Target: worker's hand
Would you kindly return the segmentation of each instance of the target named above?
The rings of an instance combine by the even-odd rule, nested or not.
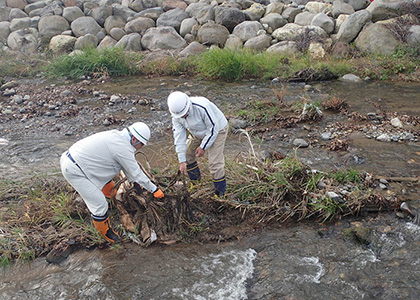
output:
[[[197,157],[201,157],[204,156],[205,152],[205,150],[200,147],[197,147],[196,152],[195,150],[195,154]]]
[[[140,195],[143,193],[143,188],[136,182],[134,182],[134,187],[137,194]]]
[[[164,194],[161,189],[157,189],[153,194],[154,197],[157,198],[163,198],[164,196]]]
[[[181,173],[182,174],[186,175],[187,173],[187,166],[186,162],[182,162],[181,164],[180,162],[179,169],[179,170]]]

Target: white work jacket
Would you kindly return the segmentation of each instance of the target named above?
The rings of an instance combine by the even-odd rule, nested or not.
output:
[[[87,137],[77,142],[69,148],[69,153],[81,169],[87,178],[99,188],[102,189],[104,185],[114,178],[117,173],[122,169],[130,182],[136,182],[150,192],[154,192],[157,188],[144,173],[139,166],[134,155],[136,150],[131,144],[129,135],[127,129],[121,131],[111,130],[97,133]]]
[[[227,120],[222,111],[213,103],[204,97],[190,97],[191,102],[192,102],[188,112],[188,116],[185,118],[172,118],[173,132],[175,148],[178,155],[179,162],[186,162],[187,142],[187,130],[195,137],[202,140],[200,147],[205,150],[206,150],[212,146],[220,130],[226,127],[227,123]]]

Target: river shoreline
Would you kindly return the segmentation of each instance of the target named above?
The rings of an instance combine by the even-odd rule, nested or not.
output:
[[[35,174],[39,172],[41,179],[47,172],[60,179],[57,162],[60,154],[77,139],[97,131],[120,127],[136,119],[140,114],[144,121],[153,123],[156,148],[147,153],[151,156],[158,156],[169,149],[164,147],[160,150],[159,139],[170,142],[170,127],[168,121],[164,121],[167,117],[164,94],[173,89],[189,89],[193,94],[202,89],[203,81],[194,82],[184,78],[156,78],[148,83],[147,79],[138,77],[124,83],[112,79],[88,80],[71,84],[46,84],[38,81],[21,84],[15,87],[17,95],[28,95],[29,99],[19,103],[15,101],[9,105],[28,109],[19,113],[5,114],[1,116],[4,125],[0,137],[9,139],[9,147],[2,145],[6,150],[2,156],[2,170],[11,170],[17,176],[6,179],[15,181],[19,176],[34,176],[27,172],[31,168]],[[263,138],[267,143],[258,148],[260,154],[267,152],[272,156],[289,138],[284,138],[285,133],[291,137],[305,133],[318,132],[318,124],[315,120],[300,124],[286,133],[282,127],[265,129],[268,125],[250,126],[254,131],[256,137]],[[204,90],[220,104],[224,103],[219,93],[229,90],[229,97],[234,99],[240,91],[248,89],[258,101],[272,97],[267,95],[267,90],[273,90],[271,84],[259,91],[259,81],[245,81],[244,87],[234,90],[231,84],[206,83]],[[219,227],[215,226],[211,234],[206,238],[195,240],[200,243],[217,241],[218,232],[225,228],[218,242],[238,239],[254,227],[253,223],[243,225],[233,222],[227,225],[221,222]],[[399,201],[417,201],[418,184],[415,180],[411,182],[389,181],[382,191],[385,195],[391,191],[395,192]],[[13,206],[17,204],[24,207],[27,191],[36,188],[23,180],[24,189],[13,191],[15,199],[8,194],[1,201],[12,205],[1,210],[3,215],[14,211]],[[324,151],[334,158],[335,163],[348,159],[343,152],[326,149],[314,143],[315,137],[308,136],[312,143],[307,152],[315,155]],[[288,87],[290,95],[285,97],[285,101],[292,100],[294,93],[308,93],[316,98],[321,94],[317,89],[304,84]],[[244,147],[244,140],[232,135],[231,156],[237,156],[237,152],[248,152],[248,145]],[[89,234],[83,245],[106,245],[94,236]],[[420,174],[415,174],[416,156],[405,159],[411,160],[412,171],[407,174],[414,178]],[[392,172],[379,175],[395,179],[399,173]],[[303,149],[298,148],[304,159],[308,162]],[[34,102],[28,108],[21,103]],[[239,210],[233,219],[241,219]],[[127,89],[127,93],[119,92],[117,88]],[[129,87],[144,84],[141,89]],[[228,117],[237,118],[231,110]],[[32,226],[31,222],[22,219],[26,225]],[[121,100],[111,101],[113,95]],[[46,254],[48,249],[53,249],[48,247],[40,253]],[[414,122],[414,129],[418,131],[418,124]],[[340,118],[334,121],[339,125],[342,120]],[[272,144],[277,146],[273,148],[269,147],[271,138]],[[272,138],[281,133],[281,138]],[[7,101],[8,97],[3,97],[2,101]],[[334,124],[330,128],[338,128]],[[3,192],[8,190],[6,185]],[[56,245],[52,242],[49,247]],[[66,187],[64,191],[70,192]],[[41,170],[36,166],[42,166]],[[320,222],[315,218],[315,222]]]

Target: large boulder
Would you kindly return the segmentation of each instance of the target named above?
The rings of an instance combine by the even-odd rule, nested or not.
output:
[[[311,26],[313,25],[305,26],[301,26],[293,23],[289,23],[284,26],[275,30],[271,36],[279,41],[290,40],[295,40],[301,37],[302,35],[307,34],[310,36],[316,36],[322,38],[329,37],[325,30],[318,26]]]
[[[184,10],[186,9],[188,5],[186,2],[179,0],[163,0],[161,3],[162,8],[166,11],[176,8],[180,8]]]
[[[200,43],[207,45],[220,45],[220,46],[224,45],[230,33],[229,32],[227,28],[219,24],[211,23],[207,23],[200,27],[198,31],[197,36]]]
[[[69,23],[68,22],[64,17],[56,15],[49,15],[51,16],[46,16],[41,18],[38,24],[38,28],[40,36],[43,40],[47,40],[49,42],[50,39],[54,36],[59,35],[63,32],[69,29],[70,29]]]
[[[346,3],[347,3],[352,6],[355,11],[361,10],[366,8],[370,2],[371,1],[363,0],[342,0]]]
[[[192,3],[186,8],[185,12],[191,17],[195,18],[198,22],[200,24],[204,24],[211,20],[215,20],[215,11],[212,5],[211,5],[204,3]]]
[[[227,40],[226,39],[225,47],[223,48],[235,50],[242,49],[243,47],[243,41],[237,36],[233,34],[230,34]]]
[[[61,2],[62,1],[52,1],[52,2],[47,4],[45,7],[41,8],[40,14],[39,14],[40,16],[55,15],[60,15],[60,17],[63,13],[63,8],[64,8]],[[33,12],[37,10],[32,11]]]
[[[156,26],[161,26],[165,27],[169,26],[174,28],[175,30],[179,32],[180,26],[182,21],[190,16],[183,10],[179,8],[176,8],[164,13],[159,16],[156,22]]]
[[[331,34],[334,30],[334,21],[324,13],[317,13],[313,18],[310,25],[317,26],[321,27],[323,29],[329,34]]]
[[[386,55],[390,55],[396,52],[397,49],[401,44],[394,35],[385,25],[377,23],[371,23],[362,30],[359,34],[354,43],[357,48],[363,52],[379,54]]]
[[[267,6],[265,12],[265,16],[266,16],[271,13],[275,13],[282,14],[283,10],[284,10],[285,4],[281,2],[273,2],[268,5]]]
[[[123,37],[119,40],[115,46],[124,48],[124,50],[131,51],[142,51],[141,39],[141,35],[137,32],[133,32],[133,33],[128,34]]]
[[[77,39],[74,37],[66,35],[59,35],[55,36],[50,40],[49,47],[52,53],[57,54],[70,53],[74,48],[75,43]]]
[[[114,39],[118,41],[127,34],[124,29],[115,27],[110,30],[110,34],[109,35]]]
[[[45,1],[38,1],[33,3],[32,3],[25,6],[24,10],[28,15],[34,10],[43,8],[47,5]]]
[[[256,36],[260,30],[264,30],[264,29],[261,23],[257,21],[244,21],[236,26],[233,31],[232,33],[241,38],[243,42],[245,42],[249,39]]]
[[[0,43],[1,43],[5,44],[10,33],[10,27],[9,29],[10,23],[11,22],[3,21],[1,22],[0,23]]]
[[[363,27],[367,23],[371,20],[371,13],[367,10],[363,10],[353,13],[348,17],[346,19],[341,25],[339,30],[337,34],[337,40],[349,43],[355,39]]]
[[[335,19],[336,18],[340,15],[343,14],[349,15],[354,13],[355,11],[353,7],[347,3],[344,2],[340,0],[337,0],[333,2],[332,9],[332,15]]]
[[[28,3],[26,0],[6,0],[7,7],[13,8],[17,8],[23,10]]]
[[[155,27],[155,22],[153,19],[144,17],[139,17],[135,19],[130,21],[125,25],[124,29],[127,34],[134,33],[138,33],[142,35],[146,32],[146,30],[152,27]]]
[[[142,11],[138,13],[134,16],[134,18],[139,17],[147,17],[153,19],[155,22],[161,14],[165,12],[164,11],[161,7],[152,7],[154,8],[149,8]]]
[[[208,49],[207,48],[198,42],[194,41],[181,51],[179,54],[182,57],[186,57],[203,53],[204,52]]]
[[[267,15],[260,19],[260,23],[264,25],[265,24],[274,31],[275,30],[287,24],[287,20],[282,16],[278,13],[271,13]]]
[[[11,8],[7,7],[2,7],[0,10],[0,22],[5,21],[9,21],[9,19]]]
[[[38,33],[36,29],[32,28],[24,28],[26,29],[21,29],[13,32],[8,36],[7,41],[8,46],[11,50],[29,54],[37,52],[38,46]]]
[[[108,6],[99,6],[101,7],[93,8],[90,14],[90,16],[94,18],[99,25],[103,27],[107,18],[112,15],[112,7]]]
[[[128,7],[121,5],[117,4],[113,4],[112,7],[113,10],[112,15],[118,17],[120,17],[126,21],[130,18],[133,18],[136,13],[136,12],[131,9]]]
[[[95,48],[99,45],[98,44],[99,41],[97,37],[91,34],[86,34],[86,35],[79,37],[76,41],[74,47],[75,50],[82,50],[86,48]]]
[[[301,13],[301,11],[300,9],[295,7],[290,6],[288,7],[287,7],[283,10],[282,15],[289,23],[293,23],[295,18],[297,14]]]
[[[185,48],[187,44],[183,38],[177,33],[173,27],[167,26],[160,27],[153,27],[148,29],[141,40],[142,47],[149,50],[162,49],[180,49]]]
[[[141,0],[129,0],[129,2],[128,7],[136,12],[139,12],[143,10],[144,8],[143,1]]]
[[[84,17],[84,13],[83,12],[79,7],[75,6],[70,6],[72,7],[65,7],[63,10],[63,17],[70,23],[77,19],[77,18]]]
[[[31,18],[27,17],[26,18],[22,18],[14,19],[10,22],[10,31],[12,32],[20,29],[29,28],[31,24]]]
[[[99,44],[97,48],[99,50],[101,50],[114,47],[117,43],[117,41],[111,37],[110,36],[106,36]]]
[[[263,51],[270,47],[272,39],[271,36],[270,36],[266,34],[264,34],[248,39],[244,44],[244,48],[246,48],[258,51]]]
[[[331,5],[329,4],[324,3],[316,1],[309,1],[305,6],[305,10],[314,14],[317,14],[322,12],[326,13],[330,11],[331,11]]]
[[[365,9],[371,13],[372,17],[372,22],[376,22],[382,20],[384,20],[396,17],[406,13],[402,8],[407,3],[411,3],[414,1],[408,0],[376,0],[371,2],[369,6]]]
[[[109,35],[112,28],[124,28],[126,24],[126,23],[122,17],[114,16],[109,16],[105,21],[104,26],[105,30]]]
[[[265,8],[262,4],[258,3],[253,3],[248,9],[244,10],[244,12],[248,17],[251,21],[258,21],[263,16],[265,12]]]
[[[188,18],[186,19],[185,19],[181,22],[180,31],[179,31],[181,36],[184,37],[185,37],[186,34],[190,34],[191,33],[194,26],[198,25],[198,22],[193,18]]]
[[[296,15],[294,23],[298,25],[304,26],[309,25],[311,24],[313,17],[314,19],[315,13],[309,12],[310,11],[305,11],[301,13]]]
[[[412,46],[415,47],[420,47],[420,25],[414,25],[410,27],[408,36],[407,37],[407,43]]]
[[[87,17],[82,17],[75,20],[71,23],[71,28],[75,36],[78,37],[88,34],[97,35],[98,33],[101,29],[101,27],[96,21],[93,17],[85,16]]]
[[[10,12],[9,17],[9,21],[12,21],[13,19],[22,18],[28,17],[28,14],[27,14],[23,11],[19,9],[15,8],[13,8]]]
[[[275,53],[280,55],[291,56],[289,55],[294,55],[298,52],[298,48],[296,42],[294,41],[282,41],[280,42],[275,44],[269,47],[266,51],[269,52]]]
[[[240,10],[236,8],[225,7],[221,7],[219,6],[215,8],[215,22],[218,24],[222,25],[227,28],[231,33],[233,29],[234,29],[234,27],[246,20],[246,15]]]

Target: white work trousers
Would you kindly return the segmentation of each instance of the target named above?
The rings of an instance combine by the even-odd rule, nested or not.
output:
[[[224,152],[225,142],[227,137],[228,131],[228,125],[219,131],[218,135],[214,142],[206,151],[208,155],[209,166],[209,170],[214,180],[220,179],[225,176],[225,171],[224,169],[225,165]],[[187,141],[187,152],[186,154],[187,164],[195,163],[196,159],[195,152],[196,148],[200,146],[202,140],[194,137],[190,135]]]
[[[65,178],[81,196],[88,208],[91,213],[96,216],[104,216],[108,209],[108,203],[101,189],[96,186],[89,180],[78,166],[73,162],[70,159],[64,152],[61,157],[60,162],[62,173]]]

